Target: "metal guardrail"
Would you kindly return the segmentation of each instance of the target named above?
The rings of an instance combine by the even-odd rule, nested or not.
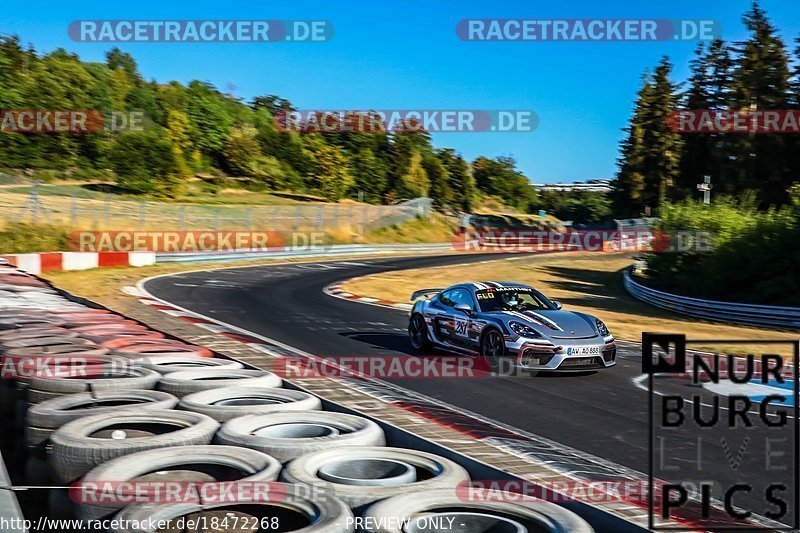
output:
[[[290,247],[255,251],[209,252],[156,253],[156,263],[195,262],[226,261],[249,260],[263,258],[288,258],[313,256],[359,255],[398,252],[423,252],[454,251],[452,243],[441,243],[439,244],[349,244],[324,246]]]
[[[650,288],[633,281],[630,270],[624,270],[624,287],[634,297],[651,305],[678,313],[710,320],[755,326],[778,328],[800,329],[800,308],[790,307],[784,307],[705,300],[672,294]]]

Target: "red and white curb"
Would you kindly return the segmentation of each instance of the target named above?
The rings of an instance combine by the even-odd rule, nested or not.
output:
[[[358,278],[352,278],[336,282],[325,287],[323,291],[330,296],[342,299],[354,301],[378,306],[404,310],[408,310],[412,309],[413,305],[409,303],[399,302],[377,298],[361,296],[347,292],[342,289],[343,285]]]
[[[42,253],[29,253],[0,255],[0,258],[6,259],[10,264],[28,273],[36,275],[46,272],[53,271],[82,270],[104,267],[131,266],[137,267],[155,264],[157,255],[153,252],[44,252]]]

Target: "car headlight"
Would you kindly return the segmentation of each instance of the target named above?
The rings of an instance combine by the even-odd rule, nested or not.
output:
[[[596,325],[599,332],[604,337],[609,335],[609,332],[607,327],[601,320],[597,319],[596,320]]]
[[[518,335],[525,337],[540,338],[541,336],[538,332],[531,327],[522,323],[513,321],[508,324],[511,330]]]

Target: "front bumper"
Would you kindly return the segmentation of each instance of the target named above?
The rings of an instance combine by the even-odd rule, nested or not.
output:
[[[506,347],[508,354],[514,357],[515,362],[514,366],[520,369],[530,371],[546,371],[573,372],[604,369],[616,365],[617,346],[613,337],[609,336],[604,338],[587,339],[583,341],[577,340],[559,345],[555,345],[546,341],[520,338],[512,339],[506,339]],[[587,346],[597,346],[599,350],[599,355],[570,354],[571,348],[582,347]]]

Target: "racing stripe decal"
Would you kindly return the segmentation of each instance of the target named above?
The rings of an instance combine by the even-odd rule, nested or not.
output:
[[[537,322],[543,326],[549,329],[560,331],[565,331],[558,326],[555,322],[543,316],[533,312],[528,312],[524,313],[516,311],[505,311],[505,312],[528,321],[532,320]]]
[[[515,311],[505,311],[505,312],[522,319],[523,319],[530,322],[531,318],[519,312]],[[541,325],[545,325],[547,324],[543,324]]]
[[[500,283],[492,281],[488,281],[484,283],[495,288],[501,288],[503,287]]]
[[[473,282],[473,285],[479,290],[484,290],[488,288],[487,286],[486,286],[482,283],[477,282]]]
[[[528,311],[527,314],[530,316],[543,323],[552,329],[560,331],[565,331],[559,327],[557,323],[552,320],[532,311]]]

